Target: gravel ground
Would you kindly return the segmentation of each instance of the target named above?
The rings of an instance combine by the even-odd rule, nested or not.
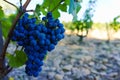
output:
[[[89,38],[85,38],[83,43],[78,43],[78,37],[73,35],[66,35],[65,39],[61,41],[60,42],[53,51],[48,53],[48,56],[44,63],[43,69],[39,76],[39,77],[36,78],[27,76],[24,71],[24,67],[26,66],[23,66],[19,68],[13,69],[13,71],[8,74],[8,77],[13,77],[14,79],[15,80],[120,80],[120,40],[114,40],[109,42],[111,43],[106,43],[106,41],[104,40],[100,40]],[[8,51],[14,48],[9,47]]]

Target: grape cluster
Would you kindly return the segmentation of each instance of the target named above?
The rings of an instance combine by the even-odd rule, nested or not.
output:
[[[52,51],[55,47],[56,44],[57,46],[58,41],[59,41],[64,38],[64,34],[65,30],[63,25],[58,19],[54,19],[51,12],[48,12],[46,16],[42,18],[42,22],[38,24],[36,24],[36,18],[29,18],[29,16],[26,12],[23,16],[18,22],[18,23],[13,33],[13,35],[11,39],[13,40],[11,41],[16,41],[18,45],[23,47],[24,48],[24,52],[27,54],[27,58],[28,58],[25,64],[26,64],[26,65],[25,69],[27,74],[30,76],[32,76],[36,77],[40,74],[39,73],[42,69],[43,62],[45,57],[46,56],[48,51]]]

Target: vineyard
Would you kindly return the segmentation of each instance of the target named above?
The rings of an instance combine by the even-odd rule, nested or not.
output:
[[[120,16],[118,15],[112,19],[112,21],[103,23],[99,22],[94,22],[93,19],[95,13],[98,0],[88,0],[85,11],[83,13],[82,17],[78,19],[78,14],[81,10],[83,8],[82,4],[85,0],[45,0],[39,1],[35,4],[35,8],[28,9],[29,5],[31,5],[32,0],[17,0],[17,4],[11,1],[13,0],[2,0],[0,4],[0,80],[120,80],[120,28],[120,24],[119,20]],[[69,14],[73,17],[72,21],[68,22],[60,21],[61,13],[62,12]],[[67,16],[64,18],[68,18]]]

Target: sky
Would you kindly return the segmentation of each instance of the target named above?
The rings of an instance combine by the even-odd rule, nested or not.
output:
[[[111,22],[113,19],[115,17],[119,15],[120,15],[120,5],[119,0],[97,0],[95,8],[96,11],[94,12],[93,21],[96,22]],[[61,12],[61,17],[59,19],[62,21],[68,22],[73,20],[71,19],[73,18],[71,14]],[[86,8],[87,4],[89,0],[82,0],[83,2],[81,4],[82,7],[79,13],[78,14],[78,15],[79,20],[82,16]],[[31,0],[31,2],[28,7],[27,9],[32,9],[30,8],[34,9],[36,4],[40,2],[41,1],[42,3],[42,0]],[[19,5],[18,0],[8,0],[12,2],[13,2],[13,3],[18,5],[18,3]],[[25,1],[27,0],[23,0],[23,4],[24,2]]]
[[[95,8],[95,10],[93,18],[92,18],[94,22],[111,22],[113,19],[115,17],[119,15],[120,15],[120,0],[97,0]],[[86,8],[86,6],[88,2],[88,0],[83,0],[82,5],[81,3],[82,7],[79,13],[78,14],[78,18],[80,19]],[[71,20],[72,18],[72,16],[70,15],[67,17],[70,18],[66,20]],[[64,13],[63,12],[62,16],[68,16],[66,15],[68,14]],[[65,17],[61,18],[63,20],[65,19],[63,18]]]

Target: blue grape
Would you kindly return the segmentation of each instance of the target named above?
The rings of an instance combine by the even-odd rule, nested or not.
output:
[[[29,18],[29,15],[26,13],[20,18],[16,26],[14,31],[13,32],[13,36],[11,38],[12,41],[16,41],[18,45],[23,47],[24,48],[24,52],[25,52],[27,56],[27,60],[25,64],[26,65],[25,70],[25,71],[27,75],[37,77],[42,70],[43,62],[44,59],[47,54],[48,51],[52,51],[58,43],[60,40],[64,38],[64,31],[65,33],[64,25],[61,23],[60,23],[59,19],[55,19],[52,14],[51,12],[48,12],[46,16],[42,18],[42,22],[45,22],[43,23],[36,24],[36,18]]]
[[[53,17],[51,12],[48,12],[46,17],[48,18],[52,18]]]
[[[48,19],[45,17],[42,18],[43,22],[44,21]]]
[[[55,45],[54,44],[50,44],[48,47],[48,51],[52,51],[55,47]]]

